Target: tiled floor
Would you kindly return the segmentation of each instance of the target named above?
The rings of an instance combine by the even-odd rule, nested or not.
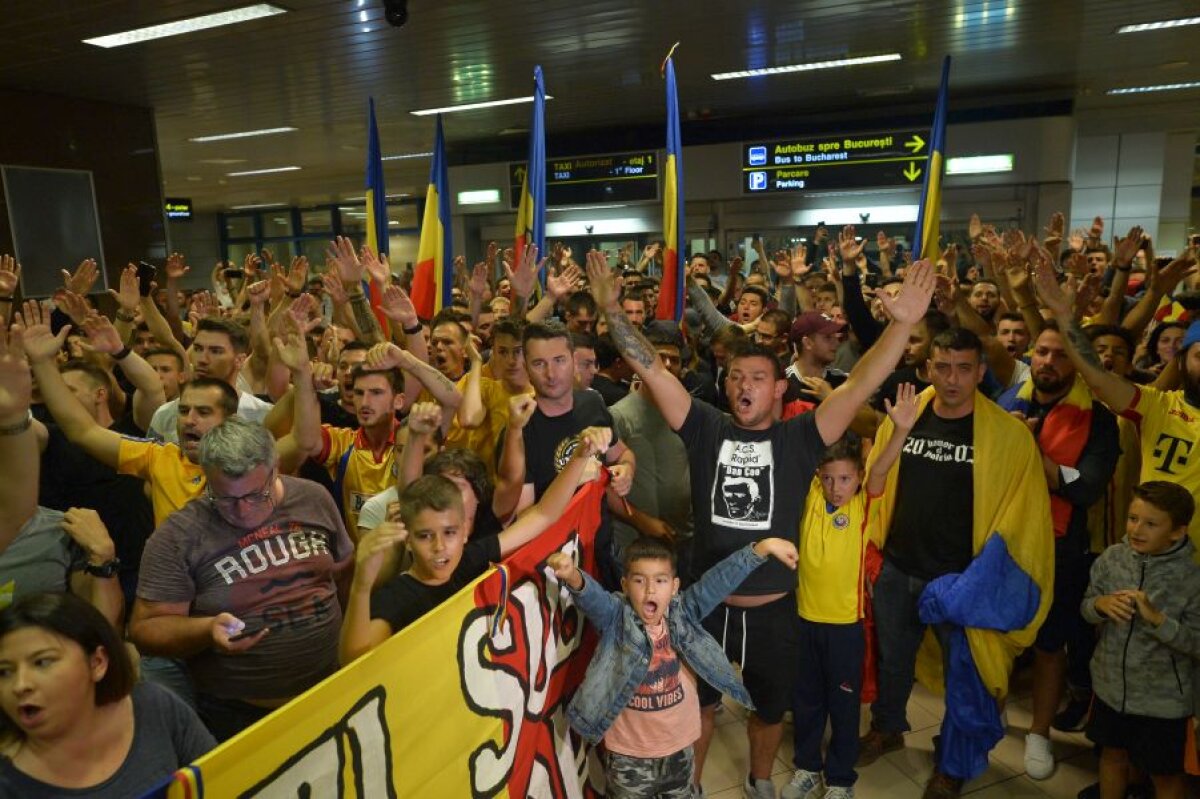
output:
[[[1052,742],[1058,765],[1054,774],[1045,781],[1033,781],[1025,775],[1023,763],[1024,739],[1031,716],[1028,687],[1016,690],[1007,707],[1007,735],[991,753],[989,770],[965,786],[963,794],[982,799],[1074,799],[1079,791],[1096,780],[1097,764],[1089,743],[1082,733],[1063,734],[1052,730]],[[932,769],[932,739],[941,723],[944,707],[941,697],[935,696],[918,684],[909,702],[908,715],[912,731],[906,735],[906,749],[888,754],[867,768],[860,769],[855,791],[857,799],[919,799]],[[741,799],[747,759],[747,744],[744,729],[745,713],[730,702],[717,718],[718,726],[704,771],[703,783],[708,799]],[[788,725],[772,779],[779,790],[791,776],[792,732]],[[869,727],[869,709],[863,707],[862,732]]]

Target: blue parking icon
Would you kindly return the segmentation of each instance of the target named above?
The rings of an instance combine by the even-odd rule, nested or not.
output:
[[[761,191],[767,189],[767,173],[764,171],[755,171],[749,173],[749,190],[754,191]]]
[[[751,146],[748,151],[748,162],[750,166],[760,166],[767,164],[767,150],[766,146]]]

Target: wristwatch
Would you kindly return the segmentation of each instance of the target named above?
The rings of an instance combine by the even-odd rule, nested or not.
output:
[[[115,557],[101,564],[96,565],[89,562],[84,565],[83,570],[90,575],[102,578],[110,578],[116,576],[119,570],[121,564],[119,559]]]

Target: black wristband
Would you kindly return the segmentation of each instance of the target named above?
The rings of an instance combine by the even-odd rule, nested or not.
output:
[[[299,298],[303,292],[301,291],[291,292],[293,291],[287,291],[286,294],[289,298],[295,299]]]
[[[402,332],[406,335],[413,335],[418,333],[422,331],[423,326],[419,321],[416,325],[411,328],[402,327]]]
[[[113,355],[114,360],[120,361],[130,355],[132,351],[130,347],[126,345],[118,352]]]
[[[0,303],[12,303],[14,300],[12,296],[0,296]]]

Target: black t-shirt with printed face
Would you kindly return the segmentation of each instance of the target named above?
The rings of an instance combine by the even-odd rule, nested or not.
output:
[[[884,551],[884,556],[907,574],[927,580],[946,574],[962,572],[973,558],[973,413],[959,419],[945,419],[936,415],[931,402],[906,439],[900,458],[895,510]]]
[[[731,417],[702,401],[693,400],[683,426],[677,431],[691,455],[691,486],[695,526],[694,576],[699,576],[733,552],[765,537],[779,537],[797,543],[800,517],[812,477],[825,445],[817,429],[815,414],[804,414],[761,430],[747,430],[736,426]],[[750,595],[767,594],[796,589],[796,573],[772,558],[752,573],[733,593]]]

